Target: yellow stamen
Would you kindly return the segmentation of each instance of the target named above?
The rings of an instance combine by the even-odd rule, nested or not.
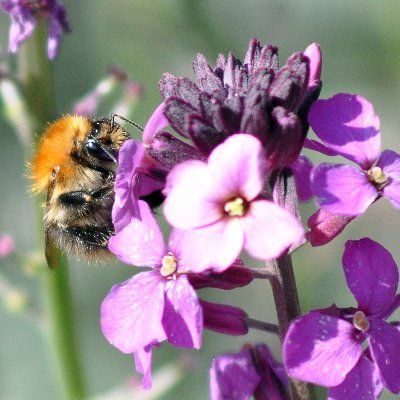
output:
[[[368,174],[370,181],[376,184],[382,184],[387,182],[388,178],[387,174],[384,173],[380,167],[374,167],[369,170],[368,169]]]
[[[225,204],[224,209],[227,214],[232,217],[242,217],[245,213],[246,209],[246,205],[244,200],[240,197],[236,197]]]
[[[177,261],[178,261],[172,253],[168,253],[167,255],[163,257],[162,262],[162,266],[160,270],[161,275],[165,277],[169,276],[175,273],[177,269]]]
[[[370,326],[369,322],[364,312],[360,311],[358,311],[354,314],[353,319],[353,325],[359,330],[363,332],[369,331],[368,330]]]

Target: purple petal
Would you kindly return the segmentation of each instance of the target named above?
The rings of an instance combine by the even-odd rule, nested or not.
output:
[[[154,216],[146,202],[139,200],[140,218],[134,219],[123,229],[110,238],[108,247],[110,251],[116,255],[123,262],[137,266],[145,266],[153,268],[161,266],[162,258],[166,255],[167,250],[164,244],[162,233]]]
[[[210,224],[222,218],[223,214],[221,207],[215,199],[213,192],[213,188],[210,182],[211,178],[206,164],[200,161],[187,161],[178,165],[168,174],[166,186],[165,190],[167,195],[164,205],[164,214],[169,223],[176,228],[184,230],[192,229]]]
[[[249,350],[244,350],[240,353],[232,353],[218,356],[213,360],[210,372],[210,378],[211,400],[248,400],[251,396],[259,383],[260,379],[253,365],[252,358]]]
[[[22,15],[16,14],[11,17],[12,21],[10,29],[9,38],[9,49],[8,47],[9,52],[13,53],[17,52],[18,49],[22,42],[26,40],[32,33],[35,28],[36,24],[36,20],[33,16],[25,14],[26,15]]]
[[[243,246],[244,240],[243,231],[239,219],[234,218],[224,219],[211,225],[186,232],[182,239],[181,256],[182,263],[192,272],[200,273],[210,269],[216,272],[222,272],[230,266],[238,256]]]
[[[139,215],[138,198],[139,196],[138,189],[135,185],[135,176],[137,167],[139,166],[144,156],[145,151],[143,145],[138,141],[132,139],[125,142],[124,143],[119,151],[118,161],[119,163],[115,183],[114,185],[115,197],[112,213],[112,219],[116,232],[122,230],[131,220]]]
[[[337,152],[326,146],[325,145],[314,140],[313,139],[305,138],[304,145],[303,147],[320,153],[329,156],[337,156],[338,154]]]
[[[311,187],[311,177],[310,177],[313,166],[312,162],[306,157],[301,154],[298,158],[291,166],[294,176],[296,184],[297,193],[300,201],[304,202],[309,200],[313,197],[313,193]]]
[[[400,208],[400,155],[393,151],[389,150],[385,150],[381,155],[377,163],[378,167],[382,168],[383,172],[389,176],[390,180],[388,184],[383,187],[382,191],[384,196],[390,199],[391,203],[397,208]]]
[[[383,389],[383,385],[378,372],[373,362],[371,362],[367,357],[362,356],[354,368],[348,374],[345,379],[340,385],[330,388],[327,400],[346,400],[353,399],[374,400],[378,399]]]
[[[120,284],[114,286],[102,303],[101,308],[101,327],[104,335],[110,343],[124,353],[131,353],[136,352],[151,344],[159,343],[167,338],[163,328],[161,321],[164,310],[164,281],[158,271],[150,271],[137,274],[132,278]]]
[[[265,178],[265,156],[260,141],[256,138],[248,134],[235,134],[227,139],[220,145],[214,149],[209,158],[208,165],[213,188],[216,193],[216,197],[220,199],[228,200],[233,197],[240,195],[249,201],[253,199],[262,191]]]
[[[371,103],[361,96],[342,93],[336,95],[329,99],[325,100],[320,100],[314,103],[311,108],[308,117],[311,126],[319,138],[327,145],[338,152],[341,155],[357,163],[364,169],[368,169],[375,163],[379,156],[381,150],[380,127],[379,117],[375,115],[373,107]]]
[[[135,362],[136,366],[136,372],[143,374],[142,385],[143,390],[150,390],[152,387],[152,378],[151,374],[152,358],[152,346],[150,345],[144,348],[140,349],[134,353]]]
[[[308,83],[307,92],[311,92],[314,88],[320,85],[320,81],[322,62],[322,55],[321,50],[319,44],[313,43],[307,47],[303,53],[303,55],[308,57],[309,61],[309,76]]]
[[[377,190],[369,180],[365,172],[349,165],[333,164],[323,163],[314,168],[311,177],[312,181],[311,185],[317,201],[320,207],[329,212],[335,214],[349,216],[355,216],[363,214],[370,204],[371,205],[378,195]]]
[[[165,105],[163,101],[156,109],[151,116],[148,121],[143,131],[143,142],[147,145],[151,143],[155,134],[165,128],[170,124],[164,114],[164,107]]]
[[[267,200],[258,200],[252,202],[245,216],[239,220],[243,228],[245,236],[245,241],[244,246],[250,255],[256,258],[264,260],[275,258],[279,256],[288,248],[293,244],[300,242],[304,235],[304,230],[296,218],[283,208]]]
[[[362,347],[355,337],[355,328],[349,323],[343,320],[316,312],[311,312],[292,323],[286,335],[283,346],[284,362],[289,375],[298,379],[324,386],[336,386],[341,383],[357,362],[362,353]]]
[[[50,19],[49,23],[49,27],[47,45],[47,51],[49,59],[52,60],[56,57],[57,53],[58,46],[62,36],[63,32],[63,28],[59,21],[57,17],[59,12],[63,12],[57,7],[54,11]]]
[[[203,317],[202,310],[196,292],[189,283],[186,275],[180,275],[177,279],[168,281],[166,287],[164,313],[162,320],[162,324],[169,342],[176,347],[186,347],[199,349],[201,345],[203,326]]]
[[[346,276],[347,284],[356,299],[358,303],[358,307],[367,314],[374,314],[387,308],[393,301],[398,287],[399,275],[397,266],[391,254],[382,246],[376,242],[368,238],[364,238],[356,241],[347,241],[345,245],[345,250],[343,256],[344,271]]]
[[[386,387],[393,393],[400,393],[400,332],[398,328],[381,320],[371,320],[369,332],[370,336],[369,340],[371,353],[373,359],[378,367],[381,377],[384,382]]]

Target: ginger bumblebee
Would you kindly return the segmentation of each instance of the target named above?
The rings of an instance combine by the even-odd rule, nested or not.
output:
[[[82,116],[68,115],[52,123],[43,134],[31,166],[33,183],[32,190],[37,193],[47,190],[47,197],[45,215],[46,255],[48,259],[48,249],[53,243],[68,254],[92,260],[98,260],[108,253],[108,241],[114,230],[111,218],[111,214],[114,198],[114,183],[118,160],[118,151],[129,136],[123,127],[113,122],[115,118],[94,120]]]

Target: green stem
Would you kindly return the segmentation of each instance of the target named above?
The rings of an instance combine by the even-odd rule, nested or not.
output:
[[[53,247],[49,251],[48,263],[51,268],[43,267],[44,271],[42,282],[43,295],[47,313],[49,340],[55,364],[54,369],[58,375],[61,396],[67,400],[77,400],[86,398],[86,391],[82,376],[73,318],[70,286],[67,261],[57,248]],[[39,23],[32,37],[25,42],[20,50],[18,59],[19,63],[19,76],[21,80],[23,92],[33,122],[32,127],[33,131],[32,136],[36,135],[43,130],[48,122],[54,119],[57,114],[54,89],[52,63],[47,59],[46,48],[46,24]],[[40,207],[40,238],[44,238],[42,210]],[[39,244],[43,249],[43,239],[39,239]],[[35,136],[36,141],[41,137]]]

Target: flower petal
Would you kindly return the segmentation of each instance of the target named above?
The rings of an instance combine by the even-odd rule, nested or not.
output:
[[[164,242],[162,233],[149,207],[146,202],[139,200],[140,218],[133,219],[122,231],[118,232],[109,239],[109,250],[117,256],[123,262],[137,266],[145,266],[154,268],[161,266],[162,258],[166,255],[167,251]]]
[[[162,326],[161,321],[164,309],[164,283],[158,271],[141,272],[125,282],[113,286],[111,290],[102,303],[101,308],[101,327],[104,335],[110,343],[124,353],[131,353],[136,352],[151,344],[158,343],[166,339],[166,335]]]
[[[382,381],[379,376],[379,373],[375,365],[367,357],[362,356],[354,368],[348,374],[345,379],[340,385],[330,388],[327,400],[346,400],[353,399],[374,400],[378,399],[383,389]]]
[[[379,118],[375,114],[372,104],[367,100],[361,96],[342,93],[336,95],[329,99],[325,100],[320,100],[314,103],[311,108],[308,117],[311,126],[319,138],[327,145],[338,152],[341,155],[357,163],[364,169],[370,168],[377,160],[381,151],[380,126]]]
[[[256,389],[260,379],[254,367],[250,351],[246,349],[239,353],[231,353],[222,355],[215,357],[211,365],[210,376],[211,400],[248,400]]]
[[[323,163],[314,168],[311,178],[312,180],[312,189],[317,198],[317,201],[321,208],[331,213],[340,215],[351,216],[361,215],[371,205],[378,195],[376,188],[370,183],[365,172],[349,165],[333,164]]]
[[[378,167],[382,168],[383,172],[389,176],[390,180],[388,184],[382,188],[383,196],[387,197],[396,208],[400,208],[400,155],[393,151],[389,150],[385,150],[381,155],[377,163]]]
[[[304,235],[304,230],[296,218],[283,208],[267,200],[258,200],[252,202],[245,216],[239,220],[243,228],[245,236],[245,241],[244,246],[250,255],[256,258],[264,260],[275,258],[279,256],[289,247],[293,244],[301,241]]]
[[[150,345],[144,348],[140,349],[134,353],[135,362],[136,366],[136,372],[143,374],[142,385],[143,390],[150,390],[152,387],[152,378],[151,374],[152,358],[152,346]]]
[[[316,312],[311,312],[292,323],[286,335],[283,346],[283,353],[284,363],[289,375],[301,380],[324,386],[336,386],[343,382],[346,376],[354,367],[362,353],[361,344],[354,337],[355,329],[351,324],[343,320]]]
[[[216,193],[216,197],[225,201],[237,195],[242,195],[245,199],[249,201],[256,197],[263,189],[265,177],[265,155],[260,141],[254,136],[247,134],[235,134],[227,139],[221,144],[213,150],[209,157],[208,163],[213,189]]]
[[[399,275],[397,266],[391,254],[382,246],[376,242],[368,238],[364,238],[359,240],[347,241],[345,245],[345,250],[343,254],[343,264],[347,282],[349,288],[358,302],[358,307],[367,314],[374,314],[387,308],[393,301],[398,287]]]
[[[313,197],[313,193],[311,187],[311,177],[310,177],[313,166],[312,162],[306,157],[301,154],[296,161],[290,166],[293,172],[296,184],[297,193],[300,201],[304,202],[309,200]]]
[[[185,232],[181,244],[181,260],[183,265],[192,272],[200,273],[210,269],[216,272],[222,272],[230,266],[239,255],[244,243],[244,237],[242,228],[238,218],[226,218],[211,225]]]
[[[370,320],[369,340],[371,353],[373,359],[377,365],[382,379],[384,382],[386,387],[393,393],[400,393],[400,332],[398,328],[381,320]]]
[[[321,70],[322,62],[322,55],[320,47],[318,43],[311,43],[305,50],[302,54],[309,58],[309,75],[307,93],[311,91],[316,87],[320,85]]]
[[[186,275],[181,275],[175,280],[171,280],[167,282],[166,287],[164,312],[162,320],[162,324],[169,342],[176,347],[186,347],[199,349],[201,345],[203,326],[203,317],[202,310],[196,292],[190,284]]]
[[[164,114],[164,107],[165,105],[163,101],[156,109],[151,116],[148,121],[143,131],[143,142],[147,145],[151,143],[155,134],[165,128],[169,125],[169,121]]]
[[[211,178],[206,164],[200,161],[187,161],[178,165],[168,174],[165,192],[167,195],[164,205],[164,213],[166,218],[171,225],[178,229],[187,230],[207,225],[219,220],[223,215],[223,211],[214,196],[212,187],[210,183]]]

